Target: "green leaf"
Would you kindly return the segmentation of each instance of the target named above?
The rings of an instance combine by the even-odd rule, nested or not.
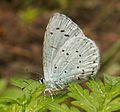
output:
[[[89,91],[87,90],[83,90],[82,87],[81,87],[77,84],[74,83],[69,85],[71,86],[68,88],[71,92],[72,93],[68,93],[68,95],[76,100],[77,101],[74,101],[71,103],[82,108],[87,111],[92,112],[96,112],[96,109],[94,105],[92,104],[96,102],[93,97],[89,95]]]
[[[73,103],[71,104],[75,104],[74,105],[79,107],[87,111],[88,112],[110,112],[120,110],[120,97],[119,99],[120,93],[120,78],[116,77],[109,76],[105,76],[104,83],[102,81],[98,80],[94,81],[96,80],[90,80],[87,84],[88,88],[89,86],[90,92],[86,89],[84,89],[80,86],[79,85],[74,83],[72,84],[70,84],[69,88],[68,88],[70,92],[67,94],[75,100],[71,102]]]
[[[9,105],[14,104],[18,104],[20,103],[16,100],[8,98],[1,98],[0,100],[0,104]]]
[[[50,106],[50,110],[53,112],[80,112],[77,108],[73,107],[69,108],[66,104],[62,104],[60,105],[56,103],[51,104],[48,106]]]
[[[110,102],[107,108],[108,111],[120,111],[120,96],[118,97],[114,100]]]
[[[70,112],[80,112],[80,110],[76,109],[78,108],[72,107],[70,108]]]
[[[41,93],[44,89],[45,88],[43,84],[41,84],[37,81],[31,80],[12,80],[12,84],[20,88],[27,94],[31,94],[35,92],[38,88],[40,89],[39,92],[41,91]]]
[[[90,80],[87,84],[91,91],[92,91],[90,95],[90,96],[94,98],[94,99],[93,105],[95,106],[97,110],[101,110],[102,106],[104,102],[105,97],[106,99],[106,94],[104,85],[100,80],[94,81],[95,80]]]
[[[104,80],[105,84],[108,84],[113,86],[117,84],[118,83],[120,83],[120,77],[117,77],[109,75],[104,75]]]
[[[79,84],[73,83],[70,84],[68,89],[69,91],[67,95],[65,91],[53,96],[54,99],[51,98],[51,96],[46,96],[43,94],[42,94],[45,88],[45,86],[40,84],[39,82],[32,80],[13,80],[12,83],[23,90],[22,95],[17,98],[12,97],[4,99],[0,99],[0,108],[2,111],[3,112],[31,112],[29,111],[36,112],[41,112],[49,110],[52,112],[79,112],[79,110],[75,107],[73,107],[74,104],[77,107],[88,112],[107,112],[120,111],[120,78],[118,77],[109,76],[105,76],[104,83],[102,81],[98,80],[89,80],[91,81],[87,82],[87,85],[89,89],[83,89]],[[64,102],[67,98],[71,98],[69,97],[73,98],[73,101],[67,104],[70,104],[69,105],[66,105]],[[71,107],[70,103],[71,104],[72,103],[73,105]],[[18,94],[16,93],[15,93],[13,94]]]
[[[32,80],[28,80],[27,82],[27,80],[17,79],[12,79],[11,82],[12,84],[22,89],[23,89],[29,85],[31,82],[32,84]]]

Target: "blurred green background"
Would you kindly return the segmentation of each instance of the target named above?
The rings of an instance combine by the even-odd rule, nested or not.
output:
[[[0,0],[0,80],[0,96],[6,95],[4,93],[16,92],[15,88],[9,90],[9,87],[7,90],[5,89],[11,85],[8,84],[11,78],[24,78],[40,80],[40,76],[32,73],[32,75],[26,71],[39,72],[43,74],[42,63],[42,53],[44,33],[50,17],[53,13],[58,12],[63,13],[70,17],[73,21],[77,23],[84,32],[86,36],[94,40],[98,46],[100,50],[101,56],[101,67],[98,74],[101,78],[103,74],[110,74],[120,76],[120,0]]]

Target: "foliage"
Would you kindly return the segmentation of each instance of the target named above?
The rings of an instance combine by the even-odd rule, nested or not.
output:
[[[77,84],[74,84],[74,83],[70,85],[69,89],[70,91],[69,96],[75,99],[76,100],[71,103],[77,106],[82,108],[88,112],[110,112],[118,110],[120,110],[120,77],[105,76],[104,81],[104,83],[102,83],[99,79],[98,81],[90,80],[87,84],[87,85],[91,91],[90,93],[87,89],[84,89]]]
[[[30,112],[28,111],[37,112],[42,112],[42,111],[47,109],[49,105],[47,105],[53,103],[53,100],[49,97],[41,95],[44,90],[45,86],[36,81],[30,80],[12,80],[12,84],[13,84],[21,89],[23,93],[22,93],[21,97],[15,98],[11,98],[9,97],[5,98],[1,98],[0,101],[0,107],[2,111],[3,112]],[[61,96],[58,97],[53,99],[57,103],[59,103],[65,100],[66,98],[66,96],[64,96],[61,98],[60,98]],[[18,95],[16,94],[15,94],[16,96]]]
[[[12,84],[20,88],[22,93],[20,97],[18,94],[18,97],[5,97],[0,99],[0,112],[41,112],[49,110],[52,112],[79,112],[82,110],[81,109],[88,112],[111,112],[115,111],[120,110],[120,78],[118,77],[109,76],[105,75],[104,80],[104,84],[103,82],[99,80],[95,81],[96,80],[90,80],[87,84],[88,89],[83,89],[79,84],[73,83],[69,85],[68,89],[69,91],[67,95],[65,94],[59,94],[53,97],[55,98],[53,100],[50,96],[46,96],[42,94],[44,92],[45,88],[45,86],[36,81],[30,80],[12,80]],[[71,100],[72,97],[72,102]]]

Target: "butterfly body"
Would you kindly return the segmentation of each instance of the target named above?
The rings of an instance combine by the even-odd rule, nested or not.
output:
[[[94,76],[97,72],[99,68],[99,63],[100,59],[99,50],[96,45],[95,42],[89,39],[85,36],[80,28],[69,18],[63,14],[55,13],[51,18],[47,27],[45,34],[44,44],[43,55],[44,75],[44,82],[47,88],[54,91],[55,90],[63,89],[67,84],[71,82],[80,80],[84,80],[91,76]]]

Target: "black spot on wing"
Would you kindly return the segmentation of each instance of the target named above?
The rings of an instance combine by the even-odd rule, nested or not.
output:
[[[61,28],[56,28],[56,30],[59,30]]]
[[[67,71],[63,71],[66,73],[67,73]]]
[[[82,74],[85,74],[85,72],[83,68],[82,70]]]
[[[54,68],[57,69],[56,65]]]
[[[96,63],[94,60],[93,63]]]
[[[66,55],[69,55],[69,53],[66,53]]]
[[[64,34],[65,37],[69,37],[69,35],[68,34]]]
[[[81,57],[81,54],[79,54],[79,57]]]
[[[61,32],[65,32],[65,30],[61,30]]]
[[[76,50],[77,53],[80,51]]]
[[[53,35],[53,32],[50,32],[51,35]]]

